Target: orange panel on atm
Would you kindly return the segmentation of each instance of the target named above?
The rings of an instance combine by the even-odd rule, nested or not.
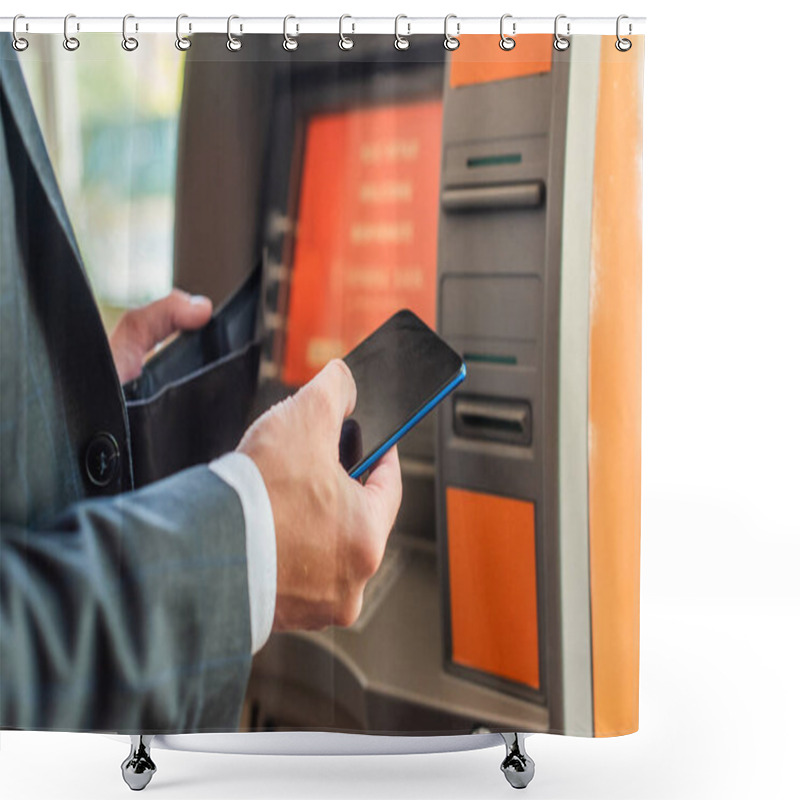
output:
[[[435,327],[436,271],[442,117],[442,103],[439,99],[315,115],[307,125],[287,325],[282,381],[293,386],[306,382],[331,358],[343,356],[400,308],[410,308],[431,327]]]
[[[536,688],[540,687],[537,603],[534,503],[455,488],[447,488],[447,519],[452,645],[452,658],[455,663],[509,679]]]
[[[548,34],[527,34],[515,37],[515,47],[507,52],[499,47],[499,35],[481,35],[462,36],[458,49],[451,52],[450,85],[453,88],[522,77],[529,75],[550,72],[552,64],[553,44],[553,36]]]

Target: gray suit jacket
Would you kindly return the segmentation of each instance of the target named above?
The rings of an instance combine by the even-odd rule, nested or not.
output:
[[[251,664],[250,618],[243,514],[237,494],[205,466],[192,468],[138,491],[134,489],[125,406],[106,337],[84,273],[76,243],[8,34],[0,34],[0,728],[143,733],[236,730]]]

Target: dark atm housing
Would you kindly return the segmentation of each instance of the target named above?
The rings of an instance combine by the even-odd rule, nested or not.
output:
[[[555,565],[557,357],[561,206],[564,123],[553,100],[565,87],[563,65],[556,60],[546,69],[537,64],[531,74],[504,80],[483,80],[465,85],[452,72],[445,88],[439,257],[438,322],[440,332],[465,358],[469,378],[440,413],[437,443],[437,489],[438,538],[447,665],[455,673],[545,705],[557,691],[558,626],[551,623],[558,602]]]
[[[557,567],[556,407],[561,193],[567,60],[554,53],[551,68],[513,79],[452,86],[449,57],[439,37],[416,36],[411,51],[396,51],[387,36],[358,36],[358,60],[338,49],[336,37],[308,35],[293,54],[282,51],[280,37],[252,37],[240,54],[229,54],[216,36],[197,41],[189,54],[180,141],[175,257],[175,284],[221,299],[235,287],[259,258],[264,258],[265,347],[262,362],[259,406],[264,409],[296,388],[280,382],[306,120],[322,111],[440,98],[443,106],[436,312],[438,332],[466,359],[468,376],[460,389],[405,437],[400,447],[404,500],[390,543],[408,552],[406,563],[437,584],[431,607],[441,619],[434,675],[419,678],[431,692],[430,725],[440,730],[486,727],[509,731],[539,712],[542,727],[558,727],[561,713]],[[352,679],[324,659],[325,639],[287,634],[272,637],[264,652],[283,648],[274,663],[296,672],[317,664],[337,696],[347,696]],[[419,699],[399,683],[389,698],[371,686],[362,687],[370,726],[391,710],[393,730],[407,703],[412,729],[422,719]],[[265,688],[245,726],[260,730],[292,724],[357,724],[350,718],[281,719],[280,700]],[[493,717],[478,703],[468,719],[463,712],[480,693],[469,686],[490,688],[508,698],[507,717]],[[336,631],[336,645],[370,661],[372,649],[355,638],[368,635],[369,625],[361,631]],[[448,712],[434,695],[464,685],[465,699]],[[509,604],[520,611],[508,625]],[[393,676],[380,675],[380,684],[392,684]]]

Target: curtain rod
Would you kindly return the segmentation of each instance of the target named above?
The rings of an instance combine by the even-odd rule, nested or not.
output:
[[[395,34],[397,25],[402,35],[429,34],[443,34],[445,29],[444,17],[358,17],[347,15],[341,24],[339,17],[308,17],[299,15],[287,17],[236,17],[233,29],[237,36],[251,34],[283,34],[287,28],[293,37],[305,33],[340,34],[340,25],[345,34]],[[565,34],[569,23],[569,34],[599,34],[614,35],[617,30],[617,17],[573,17],[559,15],[559,30]],[[122,33],[123,17],[85,17],[69,15],[69,34],[88,33]],[[488,33],[500,34],[500,17],[459,17],[450,15],[448,30],[453,35]],[[517,35],[554,32],[555,17],[516,17],[506,14],[502,29],[509,35]],[[20,16],[17,21],[18,35],[31,34],[64,33],[65,17]],[[181,15],[180,25],[183,36],[195,33],[227,33],[228,17],[201,17]],[[130,16],[126,26],[128,33],[176,33],[176,17],[142,17]],[[646,21],[645,17],[624,17],[620,23],[622,35],[644,34]],[[14,17],[0,17],[0,31],[12,32]]]

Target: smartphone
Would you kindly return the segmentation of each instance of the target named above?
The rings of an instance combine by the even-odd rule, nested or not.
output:
[[[455,351],[410,310],[400,310],[343,358],[356,382],[357,399],[354,411],[345,421],[340,439],[340,461],[351,476],[357,478],[369,469],[377,460],[465,379],[466,367],[460,355]]]

